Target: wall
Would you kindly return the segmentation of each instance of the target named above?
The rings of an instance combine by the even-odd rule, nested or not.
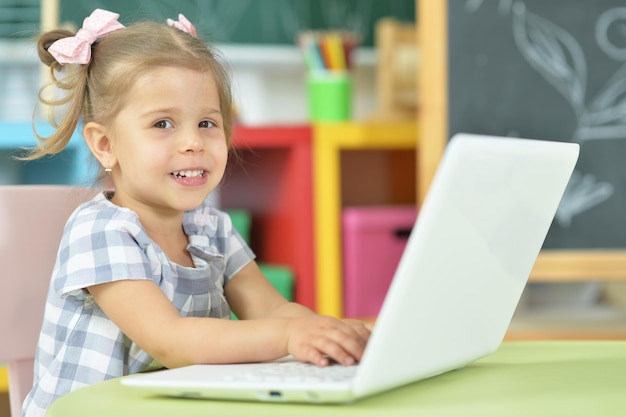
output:
[[[0,40],[0,121],[19,121],[30,120],[36,102],[40,76],[40,71],[34,43],[26,40]]]
[[[232,70],[235,99],[240,109],[242,122],[252,125],[282,123],[303,123],[308,120],[305,90],[306,73],[299,50],[291,46],[255,46],[230,45],[219,47]],[[376,110],[376,70],[376,55],[373,48],[362,48],[355,54],[356,68],[353,73],[354,79],[353,118],[364,119]]]
[[[283,123],[303,123],[307,121],[307,108],[305,94],[305,72],[300,53],[295,47],[282,45],[251,46],[229,44],[218,46],[231,70],[236,101],[241,112],[241,119],[244,123],[253,125]],[[33,42],[24,40],[5,41],[0,42],[0,95],[0,121],[27,121],[31,119],[37,96],[40,76],[40,67]],[[355,55],[357,65],[354,74],[355,89],[354,100],[354,117],[363,119],[375,111],[375,78],[376,56],[373,48],[361,48]]]

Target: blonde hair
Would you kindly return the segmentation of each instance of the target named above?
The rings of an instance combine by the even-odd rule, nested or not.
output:
[[[64,109],[60,121],[50,120],[56,130],[49,136],[44,138],[35,132],[38,143],[23,159],[31,160],[62,151],[68,143],[80,120],[84,123],[92,121],[104,124],[109,123],[126,102],[131,87],[138,77],[152,69],[165,66],[178,67],[211,73],[217,86],[225,134],[229,145],[232,132],[232,99],[229,76],[215,50],[200,39],[178,29],[154,22],[139,22],[111,33],[93,43],[91,62],[85,65],[60,65],[48,51],[48,47],[57,40],[75,35],[68,30],[52,30],[41,35],[38,42],[38,53],[41,61],[50,68],[52,81],[40,89],[39,100],[53,110]],[[58,89],[62,94],[61,98],[45,99],[45,90],[51,87]],[[57,73],[65,76],[57,78]]]

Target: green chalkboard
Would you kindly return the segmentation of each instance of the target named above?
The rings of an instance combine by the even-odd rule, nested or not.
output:
[[[626,3],[622,0],[524,0],[452,1],[448,1],[449,103],[448,128],[450,136],[459,131],[573,142],[581,144],[580,159],[544,245],[544,249],[611,249],[626,248]]]
[[[415,0],[219,0],[61,0],[61,22],[69,21],[80,27],[82,20],[96,8],[102,8],[120,13],[120,21],[125,24],[139,20],[151,20],[164,21],[166,17],[174,18],[181,12],[195,25],[199,33],[214,42],[223,43],[254,44],[294,44],[295,36],[299,31],[313,29],[349,29],[362,35],[363,45],[373,45],[375,23],[380,17],[391,16],[401,21],[415,21]]]

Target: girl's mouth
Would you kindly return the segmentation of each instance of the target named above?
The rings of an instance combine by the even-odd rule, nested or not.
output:
[[[183,170],[181,171],[175,171],[170,174],[171,175],[177,178],[185,178],[202,177],[205,171],[203,170]]]

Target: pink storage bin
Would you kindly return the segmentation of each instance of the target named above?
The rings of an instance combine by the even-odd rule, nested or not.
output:
[[[406,244],[418,212],[414,206],[385,206],[383,207],[352,207],[344,209],[342,215],[344,307],[344,317],[373,318],[377,316]]]

